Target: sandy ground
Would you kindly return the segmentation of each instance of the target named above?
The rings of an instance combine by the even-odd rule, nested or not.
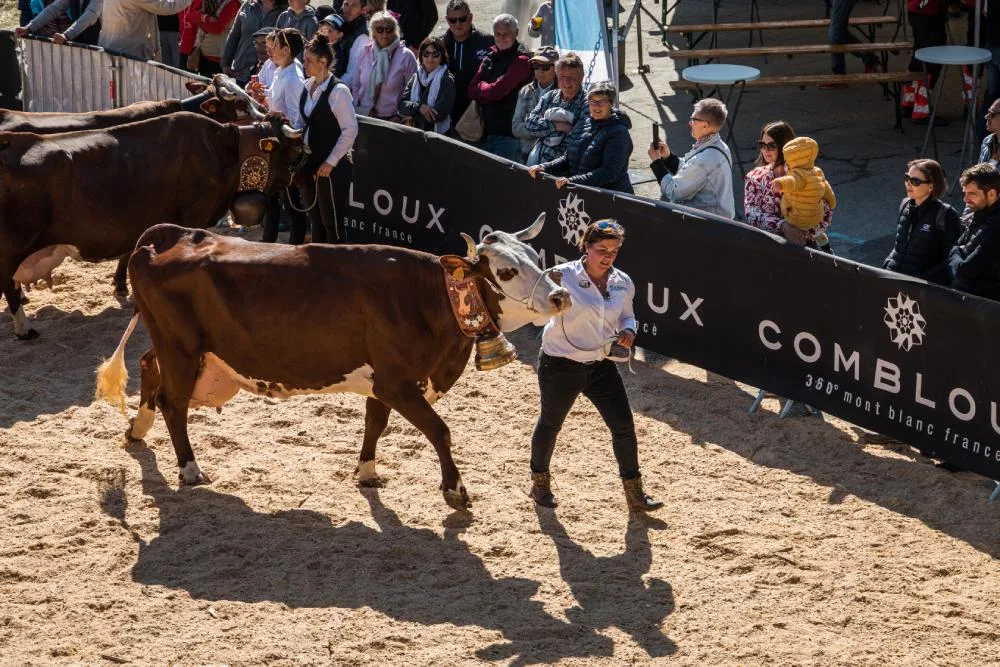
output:
[[[522,360],[485,375],[471,369],[437,406],[455,435],[457,461],[475,502],[471,513],[452,512],[440,498],[438,464],[432,448],[412,426],[394,415],[378,452],[379,469],[389,482],[384,490],[358,490],[352,477],[363,430],[363,400],[355,396],[300,397],[283,403],[242,394],[221,412],[197,411],[190,416],[193,445],[213,484],[177,489],[175,457],[161,419],[142,443],[123,449],[124,416],[106,404],[91,405],[94,367],[113,350],[131,314],[111,294],[112,264],[68,264],[58,269],[55,289],[32,292],[28,309],[43,337],[27,344],[14,341],[9,317],[0,322],[0,527],[0,661],[4,664],[434,664],[607,664],[663,662],[682,664],[1000,664],[995,606],[1000,594],[1000,504],[986,504],[990,483],[977,475],[942,473],[904,446],[866,443],[850,426],[836,420],[776,419],[777,400],[768,399],[761,414],[748,416],[749,388],[665,358],[648,359],[626,378],[636,417],[647,489],[667,504],[654,518],[629,518],[615,474],[608,434],[590,403],[581,398],[562,433],[554,461],[559,509],[538,512],[526,496],[528,445],[537,407],[534,331],[513,336]],[[142,327],[128,347],[131,414],[137,405],[138,357],[148,344]]]

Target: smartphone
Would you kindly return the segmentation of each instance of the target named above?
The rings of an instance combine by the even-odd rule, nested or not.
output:
[[[652,143],[652,147],[655,148],[659,145],[659,122],[652,122],[652,136],[653,138]]]

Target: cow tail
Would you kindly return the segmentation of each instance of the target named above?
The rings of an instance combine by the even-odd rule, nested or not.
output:
[[[113,405],[118,406],[124,416],[126,413],[126,396],[125,391],[129,377],[128,371],[125,364],[125,347],[138,322],[140,314],[137,308],[120,342],[111,358],[104,360],[96,372],[97,378],[95,396],[95,400],[104,400]]]

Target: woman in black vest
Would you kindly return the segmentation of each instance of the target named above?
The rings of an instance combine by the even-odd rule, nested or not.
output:
[[[338,243],[347,242],[341,220],[347,209],[348,194],[352,176],[351,149],[358,132],[358,125],[349,88],[330,73],[330,67],[334,62],[334,54],[327,38],[319,33],[306,46],[303,57],[303,64],[306,76],[305,89],[300,100],[300,113],[306,131],[305,140],[312,153],[300,173],[297,182],[305,206],[309,207],[313,242]]]

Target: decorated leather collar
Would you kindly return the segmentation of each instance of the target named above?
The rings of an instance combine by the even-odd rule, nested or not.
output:
[[[461,331],[466,336],[472,338],[483,336],[495,336],[500,332],[490,313],[480,292],[475,274],[468,273],[462,268],[456,268],[452,272],[443,266],[444,271],[446,288],[453,313]]]

